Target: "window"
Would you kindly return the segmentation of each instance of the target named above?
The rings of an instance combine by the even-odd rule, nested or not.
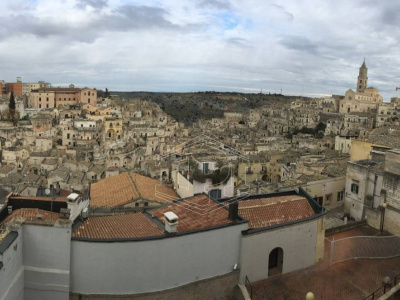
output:
[[[67,139],[70,139],[70,133],[67,133]]]
[[[148,202],[144,202],[144,206],[148,206]]]
[[[357,184],[353,183],[351,185],[351,192],[354,192],[352,193],[358,194],[359,186]]]
[[[90,96],[90,91],[88,91],[88,96]]]
[[[39,97],[39,101],[41,101],[41,97]]]
[[[344,199],[344,191],[340,191],[339,193],[338,191],[337,198],[338,203],[339,201],[343,201]]]

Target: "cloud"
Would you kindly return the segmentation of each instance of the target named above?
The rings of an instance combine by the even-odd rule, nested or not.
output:
[[[274,10],[283,15],[286,17],[288,21],[293,21],[294,19],[294,15],[286,10],[283,6],[276,4],[271,4],[271,6]]]
[[[318,49],[317,45],[308,39],[308,38],[300,36],[289,35],[282,37],[280,40],[280,44],[284,46],[286,48],[291,50],[295,50],[303,52],[306,52],[310,54],[316,54]]]
[[[225,0],[199,0],[198,2],[198,6],[201,7],[213,8],[221,10],[226,10],[231,9],[232,6],[231,6],[230,2],[229,2]]]
[[[89,6],[95,9],[100,9],[104,8],[108,6],[108,1],[106,0],[77,0],[77,2],[76,6],[79,8],[85,8],[88,6]]]
[[[182,91],[220,87],[236,87],[241,90],[261,90],[273,93],[283,88],[284,93],[325,94],[329,93],[342,94],[348,89],[354,87],[360,65],[365,55],[369,72],[369,84],[381,90],[386,101],[396,94],[393,88],[398,85],[400,57],[398,53],[400,14],[392,13],[400,10],[400,2],[367,0],[347,1],[286,0],[283,4],[275,0],[229,0],[162,0],[65,0],[61,1],[47,0],[2,0],[2,11],[0,39],[1,80],[13,80],[20,75],[24,81],[44,80],[60,83],[73,83],[117,90]]]

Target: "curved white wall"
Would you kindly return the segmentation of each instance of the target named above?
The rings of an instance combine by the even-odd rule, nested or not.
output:
[[[88,242],[72,240],[71,255],[71,292],[85,294],[107,294],[112,295],[141,293],[158,291],[172,288],[199,280],[229,273],[233,270],[234,265],[239,262],[241,231],[247,229],[247,223],[238,225],[180,236],[156,240],[124,242]]]

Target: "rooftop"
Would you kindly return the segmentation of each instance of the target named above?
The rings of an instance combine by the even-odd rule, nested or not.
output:
[[[75,229],[71,238],[107,239],[140,238],[154,236],[159,236],[164,234],[165,232],[143,214],[141,213],[136,213],[132,214],[128,214],[108,216],[92,217]]]
[[[268,198],[258,198],[239,201],[239,215],[248,220],[249,222],[249,228],[262,228],[285,223],[310,217],[314,215],[314,212],[307,199],[301,196],[295,195],[289,195],[285,196],[281,196]]]
[[[128,173],[123,173],[118,175],[109,177],[101,180],[95,183],[91,184],[90,190],[90,194],[91,198],[90,205],[94,207],[114,207],[124,205],[139,197],[138,193],[130,178]]]
[[[173,189],[166,186],[161,183],[160,180],[154,179],[134,173],[130,173],[132,177],[133,181],[137,188],[142,198],[150,200],[159,202],[170,203],[174,200],[179,199],[179,197]]]
[[[180,201],[166,207],[150,211],[149,212],[150,214],[155,216],[164,224],[164,212],[174,212],[179,218],[177,227],[177,231],[181,232],[206,228],[219,226],[232,223],[234,223],[228,219],[228,210],[205,195],[201,194],[202,195],[197,195],[191,198]]]
[[[59,217],[59,213],[52,213],[48,211],[35,208],[22,208],[20,209],[14,210],[11,215],[10,215],[0,224],[5,224],[9,222],[13,219],[16,218],[20,218],[28,220],[43,220],[47,221],[52,220],[57,220]]]

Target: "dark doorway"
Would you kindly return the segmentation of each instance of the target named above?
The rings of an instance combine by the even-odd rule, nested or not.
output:
[[[283,259],[283,249],[279,247],[277,247],[272,250],[269,255],[268,270],[268,276],[272,276],[277,275],[282,273]]]

